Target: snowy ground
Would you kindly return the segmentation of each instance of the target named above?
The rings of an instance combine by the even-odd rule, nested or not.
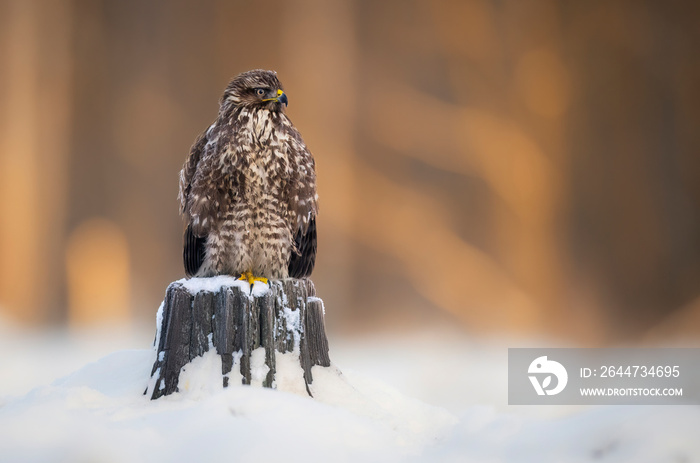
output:
[[[313,370],[315,399],[306,398],[295,363],[282,359],[277,391],[242,386],[223,389],[212,379],[221,370],[217,356],[209,354],[192,365],[182,378],[184,392],[150,402],[143,396],[154,358],[151,330],[108,330],[85,333],[29,333],[0,323],[0,461],[117,462],[240,461],[315,461],[576,462],[690,462],[700,460],[697,432],[700,427],[700,407],[683,406],[653,407],[511,407],[506,404],[506,347],[524,343],[473,341],[449,330],[389,337],[331,338],[331,357],[337,368]]]

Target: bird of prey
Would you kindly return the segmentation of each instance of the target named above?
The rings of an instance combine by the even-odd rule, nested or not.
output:
[[[220,100],[218,116],[215,122],[197,138],[180,173],[179,194],[181,209],[186,221],[183,256],[186,275],[190,277],[205,277],[224,274],[239,276],[253,285],[256,280],[308,277],[313,270],[317,248],[316,229],[317,202],[315,162],[300,134],[285,113],[288,99],[275,72],[262,70],[253,70],[236,76],[229,84]]]

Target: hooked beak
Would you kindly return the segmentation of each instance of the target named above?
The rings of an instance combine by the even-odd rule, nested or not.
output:
[[[285,93],[280,90],[277,91],[282,93],[278,96],[277,101],[284,104],[286,108],[287,105],[288,107],[288,99]]]
[[[286,107],[288,104],[288,99],[285,93],[280,89],[278,89],[277,92],[277,97],[273,98],[264,99],[263,101],[273,101],[283,103]]]

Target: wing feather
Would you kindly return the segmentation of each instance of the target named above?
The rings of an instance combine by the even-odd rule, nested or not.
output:
[[[201,159],[207,142],[207,135],[208,131],[201,133],[191,148],[190,153],[180,173],[179,188],[179,192],[178,199],[180,200],[181,208],[181,213],[188,214],[187,208],[189,201],[189,196],[200,159]]]
[[[196,173],[207,142],[207,135],[208,131],[204,131],[197,139],[191,148],[189,156],[180,173],[179,190],[179,197],[181,209],[188,223],[183,238],[183,260],[185,271],[187,277],[192,277],[196,275],[204,260],[205,254],[205,248],[207,236],[199,236],[194,233],[193,227],[191,221],[191,216],[189,208],[190,204],[190,194]]]
[[[291,278],[304,278],[310,276],[314,268],[317,249],[317,240],[316,217],[318,210],[317,204],[315,162],[313,157],[300,135],[286,115],[283,119],[283,128],[286,132],[287,148],[293,175],[287,185],[287,194],[290,210],[294,212],[294,220],[289,224],[294,233],[294,241],[288,266],[288,273]]]
[[[190,223],[185,230],[184,239],[183,259],[186,276],[191,277],[195,276],[198,272],[205,258],[205,253],[206,237],[200,237],[194,234],[192,229],[192,225]]]
[[[317,249],[317,237],[315,217],[312,217],[308,224],[305,234],[300,228],[295,237],[295,247],[292,251],[288,269],[289,277],[294,278],[305,278],[310,276],[314,268]]]

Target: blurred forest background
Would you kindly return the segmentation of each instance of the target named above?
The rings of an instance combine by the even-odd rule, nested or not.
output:
[[[181,259],[182,224],[177,203],[178,173],[196,136],[215,119],[221,93],[232,76],[252,68],[276,69],[290,98],[288,112],[316,157],[321,204],[319,256],[313,278],[327,309],[327,323],[333,331],[397,330],[448,323],[472,332],[554,336],[591,344],[698,334],[700,323],[700,2],[621,0],[560,1],[536,0],[343,1],[333,0],[157,0],[0,0],[0,317],[30,324],[84,326],[108,323],[151,323],[168,283],[184,276]]]

